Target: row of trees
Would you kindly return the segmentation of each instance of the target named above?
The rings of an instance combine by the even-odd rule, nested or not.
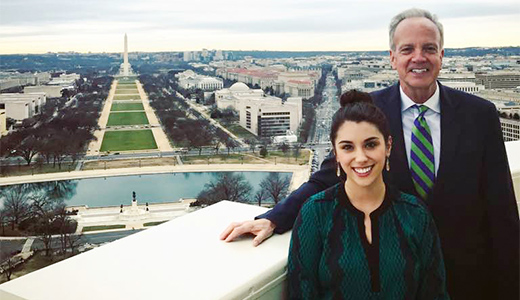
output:
[[[256,203],[260,206],[263,201],[271,200],[272,202],[277,203],[287,195],[290,183],[290,177],[282,175],[276,172],[271,173],[260,183],[260,187],[256,193],[252,194],[253,189],[251,185],[242,174],[231,172],[217,173],[212,181],[205,185],[204,189],[197,195],[197,200],[193,205],[210,205],[218,202],[222,200],[227,200],[237,202],[252,203]]]
[[[31,164],[34,158],[38,155],[38,164],[53,162],[53,166],[61,167],[62,162],[68,157],[74,162],[83,155],[86,145],[94,138],[93,131],[98,128],[97,122],[103,103],[107,96],[112,78],[108,77],[102,77],[95,80],[86,82],[82,79],[78,81],[78,88],[80,92],[70,99],[66,97],[58,98],[50,98],[44,106],[40,108],[42,112],[32,118],[25,119],[19,127],[1,139],[0,148],[0,157],[21,157],[27,165]]]
[[[147,75],[141,75],[140,79],[143,84],[145,90],[149,96],[150,102],[162,124],[166,134],[177,146],[182,147],[198,149],[200,154],[204,146],[213,146],[218,154],[220,146],[225,145],[229,152],[238,146],[237,142],[225,132],[221,129],[211,124],[207,119],[191,108],[185,100],[177,96],[175,92],[178,87],[174,77],[174,73],[170,73],[155,76]]]
[[[0,211],[0,225],[1,235],[22,236],[36,236],[43,242],[45,255],[52,259],[54,253],[53,249],[57,248],[62,255],[68,252],[76,253],[82,236],[74,234],[77,227],[77,222],[70,218],[71,213],[66,210],[64,201],[76,192],[77,182],[73,181],[59,181],[55,182],[47,182],[6,186],[0,188],[0,200],[4,203]],[[8,281],[15,266],[12,258],[8,258],[3,267]]]

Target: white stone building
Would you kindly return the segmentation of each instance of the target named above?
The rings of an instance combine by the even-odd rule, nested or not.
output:
[[[266,138],[286,135],[288,131],[296,132],[302,120],[302,97],[290,97],[283,103],[281,98],[270,96],[266,96],[261,89],[250,89],[243,83],[235,83],[231,88],[215,92],[217,107],[222,108],[233,107],[239,112],[239,122],[241,126],[250,132],[262,138]]]
[[[204,91],[213,91],[218,90],[223,88],[223,80],[219,78],[210,77],[197,74],[191,70],[187,70],[174,76],[178,77],[179,86],[185,89],[200,89]]]
[[[24,119],[32,117],[35,115],[40,113],[42,107],[46,102],[46,97],[45,93],[32,93],[28,94],[14,93],[5,93],[0,95],[0,104],[3,104],[6,111],[6,117],[14,119],[18,121],[22,121]]]
[[[6,105],[0,104],[0,137],[5,135],[8,133],[7,128],[7,122],[6,111],[3,107]]]
[[[475,82],[467,82],[447,81],[439,81],[444,85],[450,87],[457,90],[472,94],[475,94],[485,89],[484,85],[480,84],[476,84]]]
[[[43,85],[41,86],[28,86],[24,87],[24,93],[45,93],[47,97],[51,98],[56,97],[60,97],[62,96],[61,91],[65,88],[59,85]]]
[[[504,141],[506,142],[511,141],[515,141],[520,140],[520,120],[515,119],[501,118],[500,119],[501,127],[503,135]],[[519,114],[520,114],[520,110],[518,110],[514,113]]]

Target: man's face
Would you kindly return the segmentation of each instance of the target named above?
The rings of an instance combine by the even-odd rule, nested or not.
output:
[[[406,94],[414,101],[423,102],[434,94],[436,87],[436,79],[441,68],[444,51],[441,47],[440,42],[440,35],[439,31],[433,22],[425,18],[409,18],[400,22],[395,31],[394,36],[394,49],[390,51],[390,56],[392,67],[398,71],[401,86]]]

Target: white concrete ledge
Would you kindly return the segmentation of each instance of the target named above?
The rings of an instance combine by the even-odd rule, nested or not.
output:
[[[129,236],[0,285],[0,300],[21,299],[50,299],[57,300],[74,299],[78,300],[89,299],[206,299],[279,299],[284,293],[283,285],[285,277],[290,234],[276,235],[264,242],[261,247],[252,247],[252,237],[246,237],[231,243],[222,242],[218,237],[220,233],[231,221],[248,220],[261,213],[266,212],[266,208],[225,201],[216,204],[141,232]]]

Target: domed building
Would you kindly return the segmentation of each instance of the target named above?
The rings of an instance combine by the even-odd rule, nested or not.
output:
[[[238,111],[239,115],[239,122],[241,126],[250,132],[262,138],[269,138],[277,136],[284,136],[289,131],[296,132],[302,120],[302,97],[290,97],[284,102],[281,98],[265,95],[262,89],[251,89],[245,84],[241,82],[237,82],[229,88],[223,89],[215,92],[215,101],[219,109],[232,108]]]
[[[175,75],[178,78],[179,86],[185,89],[200,89],[204,91],[213,91],[218,90],[223,88],[223,80],[219,78],[212,77],[200,75],[191,70],[187,70],[183,72]]]

